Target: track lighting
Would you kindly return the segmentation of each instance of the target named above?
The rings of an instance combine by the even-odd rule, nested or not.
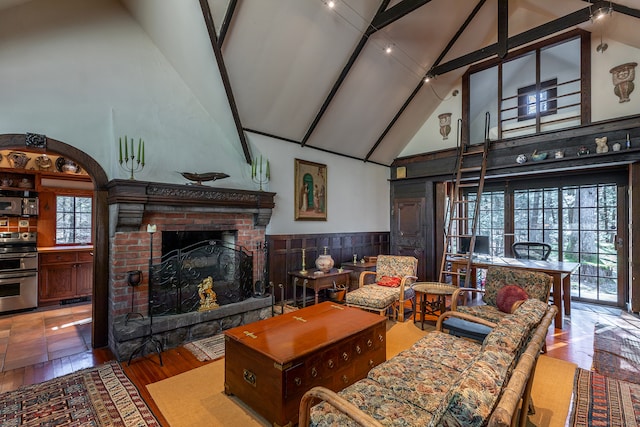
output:
[[[324,0],[323,3],[330,9],[334,9],[336,5],[336,1],[332,0]]]
[[[386,54],[391,54],[393,51],[393,46],[392,44],[388,44],[385,48],[384,50]]]
[[[606,2],[602,2],[596,3],[592,6],[590,6],[590,18],[592,23],[612,14],[613,10],[612,1]]]

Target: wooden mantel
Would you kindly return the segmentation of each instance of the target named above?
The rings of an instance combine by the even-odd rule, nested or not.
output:
[[[132,180],[114,179],[106,185],[108,193],[107,200],[110,210],[110,233],[122,231],[135,231],[141,228],[144,211],[156,210],[169,207],[210,212],[240,212],[245,213],[250,212],[254,214],[254,226],[266,226],[270,220],[274,201],[275,193],[269,192],[211,187],[206,185],[190,185],[161,183]]]

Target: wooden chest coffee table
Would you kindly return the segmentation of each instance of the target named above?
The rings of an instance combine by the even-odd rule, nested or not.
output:
[[[274,425],[289,426],[297,423],[300,400],[304,392],[319,384],[336,392],[365,377],[370,369],[386,360],[386,318],[369,312],[328,302],[313,306],[225,331],[225,393],[235,395]]]

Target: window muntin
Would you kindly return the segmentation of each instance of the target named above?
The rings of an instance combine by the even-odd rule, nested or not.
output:
[[[91,242],[92,219],[92,197],[66,196],[58,195],[56,198],[56,244],[85,244]]]
[[[536,84],[531,85],[518,89],[518,121],[528,120],[536,117],[539,111],[540,116],[552,115],[557,113],[557,79],[552,79],[541,83],[539,91]]]

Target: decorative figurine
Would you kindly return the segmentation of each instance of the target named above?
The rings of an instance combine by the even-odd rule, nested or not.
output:
[[[519,164],[523,164],[527,162],[527,156],[524,154],[519,154],[516,158],[516,162]]]
[[[608,138],[606,137],[607,136],[599,138],[595,138],[596,146],[596,153],[605,153],[609,151],[609,146],[608,148],[607,142]]]
[[[579,156],[586,155],[590,154],[590,150],[585,146],[581,146],[578,150],[577,155]]]
[[[612,149],[615,153],[616,152],[621,150],[621,144],[617,142],[612,145]]]
[[[200,306],[198,311],[206,311],[218,308],[219,306],[217,302],[217,296],[213,289],[214,282],[211,276],[207,276],[198,286],[198,292],[200,299]]]

